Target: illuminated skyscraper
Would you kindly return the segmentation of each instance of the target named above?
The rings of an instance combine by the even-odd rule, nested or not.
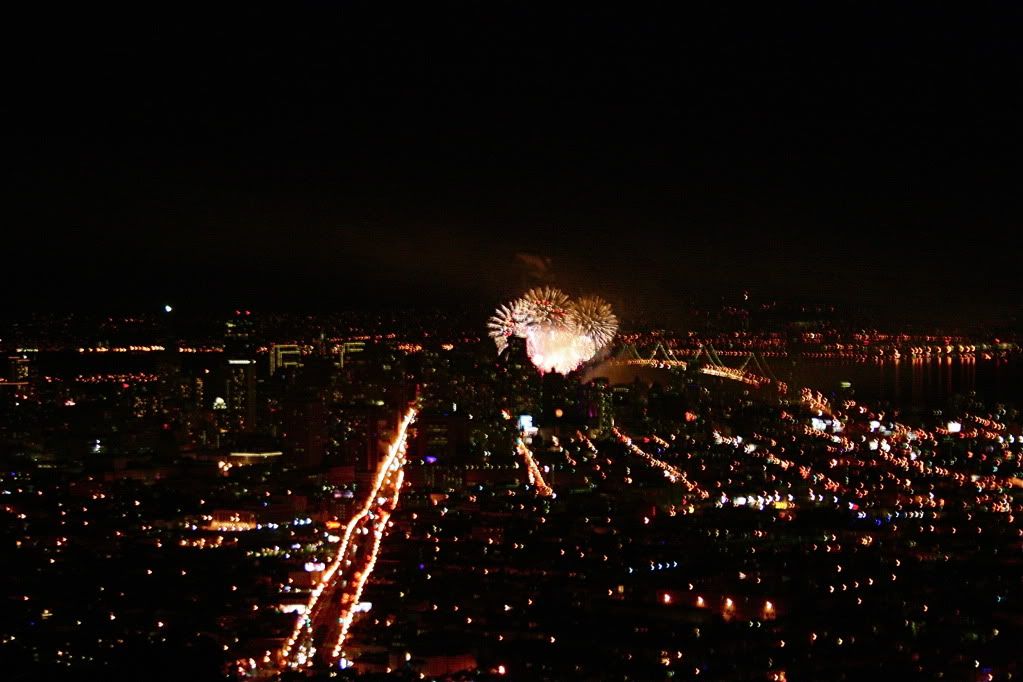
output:
[[[591,427],[596,426],[601,433],[608,433],[614,425],[614,408],[612,391],[607,378],[598,378],[591,381],[589,385],[590,398],[588,405],[587,421]]]
[[[278,369],[289,367],[298,367],[302,366],[301,352],[299,346],[295,344],[273,344],[270,349],[269,359],[270,363],[270,375],[272,376],[276,373]]]
[[[8,365],[9,367],[7,380],[14,382],[23,382],[28,380],[30,371],[30,361],[28,357],[24,355],[8,356]]]
[[[254,343],[253,339],[254,329],[254,323],[251,316],[251,311],[241,310],[236,310],[234,316],[228,319],[225,324],[225,352],[234,357],[244,357],[251,356],[254,351]]]
[[[350,341],[342,343],[339,350],[339,367],[345,367],[346,361],[350,361],[351,356],[363,352],[365,349],[365,342],[361,341]]]
[[[235,428],[241,431],[250,431],[255,427],[256,419],[256,360],[244,359],[229,359],[225,403]]]

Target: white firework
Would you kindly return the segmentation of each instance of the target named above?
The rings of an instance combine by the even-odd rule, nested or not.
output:
[[[618,321],[609,303],[597,296],[579,298],[569,309],[566,320],[568,325],[578,334],[588,337],[598,350],[610,344],[618,330]]]
[[[531,289],[520,299],[499,307],[488,322],[488,333],[494,340],[500,355],[507,347],[511,336],[526,338],[526,351],[532,362],[542,372],[556,372],[567,374],[592,359],[599,350],[609,344],[617,333],[618,321],[608,303],[599,297],[585,297],[574,303],[563,291],[549,287]]]
[[[592,358],[596,351],[593,341],[588,337],[574,333],[570,328],[547,325],[530,328],[527,338],[527,353],[534,365],[542,372],[549,372],[553,371],[566,375]]]
[[[529,326],[534,322],[530,316],[528,306],[520,299],[508,305],[500,305],[488,322],[489,335],[494,339],[499,354],[503,352],[508,344],[507,339],[512,336],[525,337]]]
[[[520,300],[527,306],[531,318],[536,324],[561,323],[564,319],[570,304],[568,295],[558,289],[550,287],[538,287],[529,290]]]

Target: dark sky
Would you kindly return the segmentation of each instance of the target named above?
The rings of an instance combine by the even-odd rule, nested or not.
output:
[[[244,304],[253,307],[341,307],[358,303],[494,302],[539,279],[603,294],[622,308],[670,307],[683,298],[751,291],[757,296],[795,296],[967,319],[1018,309],[1021,291],[1014,240],[1021,218],[1020,168],[1023,5],[1010,2],[939,7],[944,3],[708,3],[714,10],[625,3],[610,11],[590,6],[554,9],[542,2],[384,3],[319,2],[191,8],[181,3],[137,3],[135,9],[103,10],[93,3],[70,12],[56,5],[5,20],[0,120],[5,164],[3,262],[11,301],[26,308]]]

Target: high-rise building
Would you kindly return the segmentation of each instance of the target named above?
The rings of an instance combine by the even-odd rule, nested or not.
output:
[[[458,456],[467,450],[469,443],[469,423],[463,413],[432,410],[417,417],[416,436],[411,444],[412,458],[425,460],[431,463],[437,461],[450,465],[455,462]]]
[[[236,310],[234,316],[228,319],[225,324],[225,331],[224,340],[225,352],[234,357],[244,357],[252,355],[254,351],[254,334],[255,328],[250,311]]]
[[[8,374],[7,379],[12,382],[22,382],[28,380],[30,372],[30,361],[28,357],[24,355],[8,356]]]
[[[338,414],[335,437],[340,446],[339,453],[339,464],[354,466],[356,473],[374,472],[379,462],[386,453],[397,422],[396,414],[381,405],[366,404],[362,405],[347,405]]]
[[[607,378],[598,378],[590,381],[590,399],[588,407],[587,420],[591,427],[595,425],[601,433],[607,433],[614,425],[614,409],[613,394]]]
[[[322,464],[327,449],[328,437],[328,412],[322,399],[314,393],[305,393],[287,398],[284,404],[283,427],[283,439],[288,460],[303,468],[316,468]]]
[[[351,356],[365,351],[366,342],[360,341],[348,341],[343,343],[342,343],[339,349],[339,367],[345,368],[346,362],[350,362]]]
[[[241,431],[250,431],[255,428],[257,407],[256,402],[256,360],[244,359],[229,359],[225,401],[227,410],[231,417],[235,428]]]
[[[0,374],[0,383],[5,390],[4,394],[10,396],[8,402],[12,405],[17,402],[17,395],[28,396],[34,394],[34,388],[32,379],[33,375],[30,359],[24,355],[16,355],[7,357],[7,369],[6,376]]]
[[[296,344],[273,344],[270,349],[269,359],[270,361],[270,375],[272,376],[280,369],[290,367],[302,367],[302,360],[300,347]]]

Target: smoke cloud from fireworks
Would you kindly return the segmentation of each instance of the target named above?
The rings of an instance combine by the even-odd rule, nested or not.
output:
[[[609,304],[598,297],[585,297],[575,301],[558,289],[544,287],[531,289],[521,298],[499,307],[488,322],[489,335],[494,339],[499,355],[507,347],[509,338],[513,336],[526,339],[526,348],[529,358],[540,371],[567,374],[591,359],[602,349],[611,343],[618,329],[618,321]]]

